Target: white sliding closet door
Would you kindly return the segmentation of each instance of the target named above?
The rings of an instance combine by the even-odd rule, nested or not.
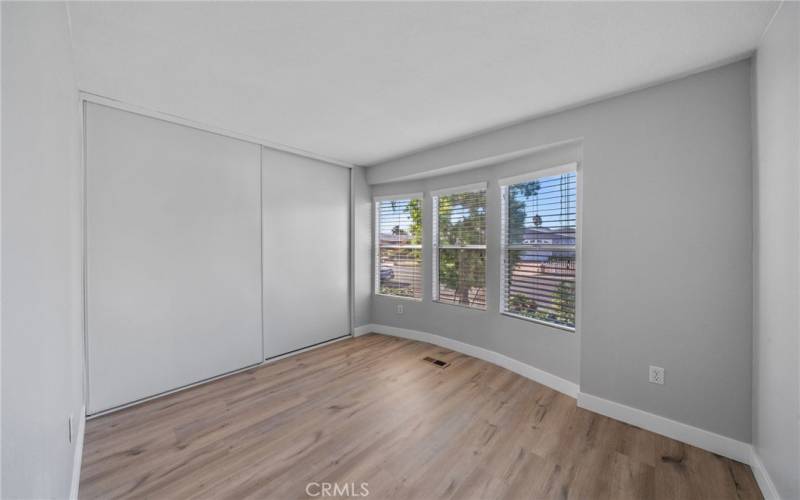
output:
[[[262,356],[261,317],[261,293],[260,146],[250,143],[87,102],[85,113],[86,144],[87,262],[87,330],[89,413],[95,413],[261,362]]]
[[[269,358],[349,334],[349,245],[350,169],[264,148],[262,155],[264,305],[264,355]]]

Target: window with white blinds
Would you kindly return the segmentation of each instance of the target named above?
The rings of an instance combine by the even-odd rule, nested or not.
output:
[[[577,198],[575,165],[571,165],[538,177],[520,178],[501,181],[502,191],[502,252],[503,266],[502,311],[508,314],[532,319],[568,329],[575,329],[576,253],[576,210]]]
[[[472,186],[433,193],[434,235],[433,296],[435,301],[479,309],[486,309],[486,184]]]
[[[422,259],[422,196],[419,194],[390,199],[379,199],[375,200],[376,220],[375,293],[380,294],[422,300],[422,281],[421,277]]]

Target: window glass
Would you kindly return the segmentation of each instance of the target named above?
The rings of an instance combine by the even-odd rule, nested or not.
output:
[[[486,189],[461,192],[433,197],[435,217],[435,257],[433,282],[434,286],[434,301],[480,309],[486,309],[485,285],[486,274]]]
[[[421,299],[422,295],[421,269],[422,265],[422,198],[408,198],[406,199],[376,201],[377,251],[376,260],[376,293],[394,296]]]
[[[575,171],[505,186],[503,190],[504,229],[503,246],[503,311],[512,314],[570,328],[575,326],[576,232],[576,174]]]

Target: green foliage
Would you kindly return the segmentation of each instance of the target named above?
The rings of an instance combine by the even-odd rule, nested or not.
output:
[[[485,192],[479,193],[462,193],[439,197],[439,212],[438,217],[439,245],[483,245],[486,241],[485,226],[486,208]]]
[[[411,236],[410,244],[420,245],[422,241],[422,208],[420,199],[414,199],[409,202],[405,210],[409,213],[411,220],[410,230]]]
[[[518,293],[514,293],[509,299],[508,307],[509,311],[514,313],[528,316],[534,314],[536,311],[538,306],[536,302],[532,297]]]
[[[525,209],[526,202],[530,202],[538,193],[541,187],[539,181],[533,181],[526,183],[513,185],[508,188],[508,198],[509,234],[513,237],[509,243],[521,243],[524,231],[526,214]]]
[[[574,326],[575,322],[574,303],[574,281],[561,281],[553,296],[552,305],[553,311],[540,310],[535,300],[530,296],[520,293],[516,293],[510,296],[508,302],[508,308],[509,312],[523,316],[540,320],[567,325]]]
[[[561,281],[554,295],[553,303],[556,310],[554,321],[565,324],[574,325],[575,321],[575,295],[575,285],[573,281]]]
[[[545,321],[551,321],[552,319],[551,315],[544,311],[538,309],[538,305],[533,297],[520,293],[514,293],[509,299],[508,308],[509,312],[523,316]]]
[[[513,185],[508,188],[508,226],[506,229],[509,239],[508,244],[521,244],[524,238],[526,213],[525,208],[527,202],[537,195],[541,187],[539,182],[534,180],[528,183]],[[512,267],[516,265],[519,260],[520,252],[510,252],[507,256],[509,266]]]

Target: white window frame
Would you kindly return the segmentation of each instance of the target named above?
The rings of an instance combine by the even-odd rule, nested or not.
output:
[[[498,180],[501,192],[501,208],[500,267],[499,272],[501,279],[499,309],[501,315],[534,323],[569,332],[575,332],[579,325],[580,319],[579,308],[580,304],[581,250],[581,183],[579,165],[577,161],[554,167],[539,170]],[[508,219],[508,187],[514,185],[572,172],[576,173],[576,239],[574,247],[572,245],[562,248],[576,251],[575,264],[576,268],[575,285],[575,325],[572,327],[535,318],[524,316],[506,311],[506,264],[508,250],[523,249],[529,249],[528,245],[507,245]]]
[[[438,223],[439,217],[438,210],[440,197],[455,194],[474,192],[487,191],[488,186],[488,182],[481,182],[462,186],[445,188],[439,190],[431,191],[432,205],[432,296],[432,300],[437,303],[456,306],[477,311],[484,311],[488,310],[488,304],[483,308],[471,307],[459,304],[455,304],[448,302],[440,302],[439,297],[439,249],[481,249],[488,253],[487,245],[447,245],[439,247],[439,232]],[[487,270],[485,267],[484,272],[484,286],[487,286]],[[488,218],[488,199],[487,201],[487,220]]]
[[[373,232],[373,272],[374,276],[373,285],[373,295],[401,300],[409,300],[419,302],[423,301],[424,293],[424,281],[420,286],[420,297],[418,298],[380,293],[380,202],[387,201],[411,200],[420,199],[420,207],[424,215],[424,195],[420,192],[412,193],[392,195],[377,196],[373,198],[374,231]],[[420,264],[420,268],[424,269],[424,252],[423,248],[424,240],[424,217],[423,215],[422,243],[418,245],[407,245],[397,246],[393,248],[412,248],[419,249],[421,255]]]

